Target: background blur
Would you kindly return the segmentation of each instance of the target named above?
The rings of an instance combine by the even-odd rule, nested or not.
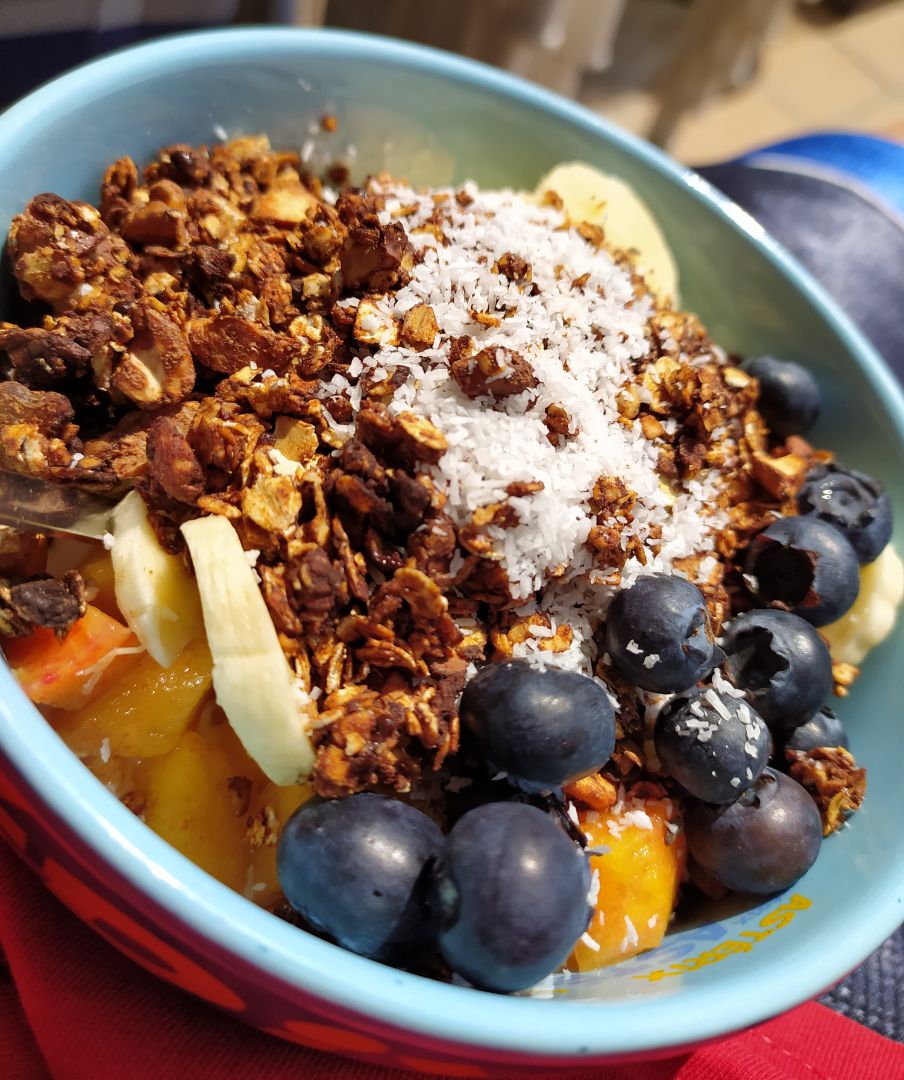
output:
[[[727,158],[749,148],[810,130],[860,130],[904,140],[904,0],[438,0],[187,0],[0,0],[0,107],[57,73],[106,51],[142,39],[191,27],[245,23],[340,26],[391,34],[461,52],[514,71],[578,99],[629,129],[654,139],[681,159],[698,164]]]

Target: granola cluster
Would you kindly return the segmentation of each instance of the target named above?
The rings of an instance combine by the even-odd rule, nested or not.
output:
[[[453,515],[440,472],[450,445],[442,426],[398,398],[407,369],[376,361],[395,348],[501,418],[537,412],[556,453],[580,436],[580,424],[558,400],[541,404],[535,360],[491,338],[539,290],[535,266],[510,250],[485,267],[510,291],[508,307],[468,307],[460,324],[430,302],[393,304],[427,258],[446,247],[453,215],[468,214],[468,191],[433,195],[429,210],[387,198],[381,182],[328,197],[293,153],[273,151],[262,136],[210,147],[169,146],[141,173],[128,157],[107,168],[99,208],[47,194],[34,197],[9,231],[9,257],[32,322],[0,325],[0,348],[9,381],[0,383],[0,467],[113,494],[138,487],[164,548],[181,552],[180,524],[206,513],[228,517],[254,563],[283,648],[306,690],[318,692],[316,789],[331,798],[375,787],[407,792],[425,770],[436,770],[458,746],[457,699],[472,664],[512,656],[529,640],[552,657],[574,647],[576,629],[537,607],[527,612],[499,553],[545,483],[529,474],[462,517]],[[716,626],[742,603],[734,554],[775,515],[794,513],[794,497],[817,453],[799,438],[769,451],[754,379],[727,362],[694,317],[655,304],[625,255],[615,254],[640,304],[648,304],[642,356],[626,359],[617,393],[617,424],[643,442],[670,497],[684,497],[702,475],[718,478],[710,541],[670,563],[702,587]],[[587,500],[594,523],[583,545],[588,567],[610,591],[661,553],[662,525],[638,528],[639,496],[620,477],[601,471]],[[0,632],[17,633],[27,624],[62,628],[84,608],[84,594],[73,576],[56,585],[0,578]],[[641,777],[643,724],[638,702],[599,664],[622,706],[616,772],[593,797],[614,800],[615,784]],[[605,241],[598,227],[583,226],[579,241],[592,252]],[[577,299],[592,285],[589,272],[566,283]],[[550,582],[568,577],[563,564],[547,571]]]

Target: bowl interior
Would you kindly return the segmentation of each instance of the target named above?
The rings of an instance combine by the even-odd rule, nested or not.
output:
[[[581,158],[635,184],[664,228],[679,263],[684,306],[697,311],[720,344],[741,354],[770,351],[811,364],[820,375],[827,403],[814,440],[887,483],[900,522],[904,519],[904,440],[900,396],[864,341],[826,302],[739,209],[714,200],[703,182],[570,104],[501,74],[442,54],[354,35],[244,30],[177,39],[112,57],[41,91],[0,120],[0,231],[33,193],[48,191],[96,202],[103,167],[125,153],[140,164],[161,146],[266,131],[275,145],[306,146],[316,158],[350,157],[354,177],[386,168],[417,183],[439,184],[473,178],[485,186],[529,186],[556,162]],[[869,769],[869,793],[862,813],[825,844],[816,865],[792,892],[706,925],[673,934],[656,951],[597,974],[561,979],[537,992],[553,1002],[500,999],[390,971],[293,931],[211,881],[152,835],[88,775],[0,670],[0,745],[49,802],[61,806],[66,792],[70,819],[108,857],[204,933],[253,959],[267,952],[266,963],[288,980],[340,997],[363,1012],[482,1044],[534,1049],[538,1052],[621,1050],[673,1045],[754,1022],[819,991],[859,962],[904,917],[904,835],[892,809],[901,805],[899,769],[904,757],[904,728],[891,717],[904,682],[899,637],[875,651],[850,697],[838,703],[858,758]],[[604,1004],[608,1022],[590,1024],[576,1001]],[[325,111],[339,118],[336,135],[312,134]],[[649,1012],[653,1000],[669,1007]]]

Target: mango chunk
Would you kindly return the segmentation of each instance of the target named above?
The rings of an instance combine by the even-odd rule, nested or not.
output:
[[[175,748],[192,719],[194,711],[211,686],[212,661],[204,639],[199,639],[186,648],[171,668],[164,669],[146,654],[86,705],[57,722],[57,730],[73,751],[80,755],[110,755],[127,758],[143,758],[167,754]]]
[[[660,944],[667,928],[686,862],[686,844],[681,829],[674,833],[668,828],[670,805],[664,801],[649,800],[633,808],[628,817],[610,812],[579,811],[580,820],[591,847],[609,850],[604,854],[590,856],[591,870],[599,887],[593,916],[585,936],[579,940],[567,963],[570,970],[588,971],[621,961]]]
[[[265,840],[253,853],[248,896],[257,904],[270,909],[284,898],[276,871],[276,844]],[[271,820],[278,832],[296,809],[315,795],[311,782],[305,783],[280,787],[270,782],[260,793],[255,812],[264,815],[264,820]]]
[[[149,764],[146,796],[145,821],[159,835],[189,859],[223,883],[238,891],[244,891],[249,872],[250,850],[246,835],[245,818],[236,813],[229,785],[231,768],[229,760],[220,748],[207,741],[196,731],[185,731],[175,750]]]
[[[118,621],[124,621],[115,597],[114,574],[111,556],[107,550],[98,550],[79,566],[79,571],[85,581],[92,605]]]

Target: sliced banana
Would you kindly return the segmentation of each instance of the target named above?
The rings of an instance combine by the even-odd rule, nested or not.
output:
[[[224,517],[212,516],[188,522],[181,527],[192,559],[201,600],[204,625],[213,660],[213,684],[217,701],[250,756],[255,760],[269,779],[280,786],[302,781],[313,772],[314,752],[305,723],[316,711],[290,669],[248,559],[233,527]]]
[[[130,628],[156,662],[166,668],[171,666],[188,643],[199,637],[202,631],[201,607],[195,583],[179,558],[163,551],[151,527],[144,502],[138,492],[132,490],[113,511],[113,543],[111,551],[117,605]]]
[[[871,650],[888,636],[894,627],[898,610],[904,597],[904,563],[889,544],[874,561],[861,569],[861,584],[859,596],[852,608],[839,620],[821,628],[820,632],[828,639],[833,659],[858,666]]]
[[[677,268],[673,256],[655,219],[647,206],[626,182],[582,162],[574,162],[557,165],[538,182],[533,195],[539,200],[545,191],[553,191],[562,199],[566,213],[573,219],[600,225],[604,230],[608,244],[634,254],[635,261],[650,287],[662,302],[669,300],[677,307],[679,301]]]

